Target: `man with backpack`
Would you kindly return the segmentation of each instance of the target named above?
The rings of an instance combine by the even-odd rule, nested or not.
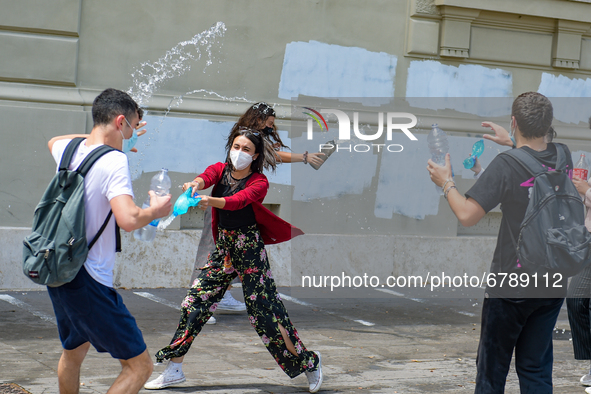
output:
[[[121,297],[113,288],[113,271],[118,241],[118,226],[129,232],[142,227],[154,220],[168,215],[171,209],[170,196],[159,197],[150,191],[151,206],[143,210],[134,204],[132,187],[127,157],[122,151],[129,151],[135,141],[143,112],[129,95],[116,89],[106,89],[95,99],[92,107],[93,129],[89,135],[69,135],[52,138],[47,145],[58,165],[71,140],[78,137],[87,138],[78,145],[69,166],[69,170],[75,170],[92,151],[104,145],[116,148],[98,159],[84,177],[84,188],[85,216],[77,219],[84,221],[89,242],[103,226],[103,231],[89,251],[85,263],[73,280],[60,286],[48,288],[57,320],[60,339],[64,349],[58,365],[58,377],[60,393],[79,393],[80,368],[91,344],[100,352],[108,352],[122,364],[122,371],[111,387],[108,393],[138,393],[152,373],[152,363],[141,333],[134,319],[123,303]]]
[[[496,156],[486,170],[464,197],[458,191],[452,177],[449,154],[443,167],[429,160],[427,168],[434,183],[442,188],[452,210],[463,226],[473,226],[489,211],[501,203],[503,216],[493,257],[482,309],[481,333],[477,356],[476,394],[503,393],[512,355],[515,350],[515,366],[519,379],[521,393],[552,394],[552,368],[553,358],[552,333],[567,290],[567,277],[573,273],[562,273],[559,267],[549,268],[556,260],[547,264],[541,259],[532,262],[526,252],[546,238],[546,228],[538,227],[539,235],[522,227],[522,220],[536,209],[529,208],[530,198],[535,199],[541,187],[547,196],[546,207],[550,206],[566,190],[566,201],[575,205],[573,209],[575,219],[583,211],[568,194],[576,194],[569,176],[573,168],[570,150],[563,144],[546,143],[544,139],[553,120],[553,110],[550,100],[538,93],[531,92],[522,94],[515,99],[512,106],[511,131],[515,138],[517,148]],[[565,218],[555,214],[558,227]],[[552,183],[552,187],[539,182],[537,178]],[[538,212],[548,212],[545,208],[537,206]]]

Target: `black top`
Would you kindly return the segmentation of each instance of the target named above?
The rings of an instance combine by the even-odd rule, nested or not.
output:
[[[252,225],[256,223],[254,212],[252,207],[250,204],[245,207],[234,211],[218,209],[218,223],[219,227],[230,230]],[[229,197],[244,189],[248,180],[252,175],[252,173],[245,177],[239,180],[233,178],[229,172],[225,172],[221,180],[215,189],[212,197]]]
[[[502,287],[499,285],[504,275],[494,275],[496,282],[494,288],[490,282],[486,289],[489,296],[514,298],[531,297],[562,297],[566,296],[567,278],[562,276],[554,277],[551,273],[546,279],[539,276],[533,279],[532,274],[528,274],[518,265],[516,247],[517,239],[512,239],[510,233],[518,238],[520,231],[520,226],[525,216],[534,179],[532,175],[520,164],[512,158],[505,155],[497,155],[470,190],[466,193],[466,197],[472,197],[487,213],[500,203],[503,214],[490,272],[495,274],[518,274],[517,281],[509,282],[511,276],[507,275]],[[557,157],[556,147],[550,142],[546,150],[539,152],[533,150],[526,146],[519,148],[526,150],[543,165],[551,169],[555,168]],[[573,168],[572,157],[567,147],[567,170],[570,174]],[[529,282],[525,287],[526,275]]]

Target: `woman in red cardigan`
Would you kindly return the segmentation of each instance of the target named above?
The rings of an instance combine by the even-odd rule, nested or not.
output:
[[[181,318],[175,334],[170,344],[157,352],[156,357],[159,362],[169,358],[169,365],[158,378],[145,384],[146,389],[160,389],[186,381],[182,370],[182,362],[193,341],[216,308],[228,286],[236,276],[240,277],[250,322],[275,360],[287,375],[293,378],[305,371],[310,384],[310,392],[317,392],[322,382],[321,360],[320,353],[307,350],[298,335],[277,292],[270,268],[264,245],[283,242],[303,233],[263,207],[262,202],[268,191],[269,183],[262,171],[265,166],[275,167],[275,159],[265,146],[264,138],[259,131],[242,128],[233,130],[226,145],[227,157],[226,162],[213,164],[192,181],[183,185],[184,190],[191,187],[194,193],[215,185],[211,196],[203,196],[200,205],[203,209],[212,206],[212,227],[217,249],[209,255],[207,264],[193,284],[181,305]]]

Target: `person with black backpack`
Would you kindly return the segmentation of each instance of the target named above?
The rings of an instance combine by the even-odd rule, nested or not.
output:
[[[69,156],[68,169],[75,172],[92,152],[107,146],[114,148],[100,157],[88,170],[84,170],[84,211],[78,217],[70,218],[74,223],[83,223],[89,240],[96,238],[86,250],[87,255],[83,265],[72,280],[66,279],[67,283],[47,286],[54,310],[63,351],[58,366],[59,389],[61,393],[78,393],[80,385],[80,367],[91,344],[100,352],[107,352],[120,361],[123,370],[110,388],[109,393],[137,393],[150,376],[153,368],[142,334],[133,317],[124,305],[121,296],[113,289],[113,271],[118,243],[118,226],[128,232],[142,227],[154,220],[168,215],[172,207],[169,196],[158,197],[150,191],[151,206],[143,210],[134,203],[132,186],[127,157],[123,151],[131,150],[138,134],[136,130],[145,124],[140,122],[143,112],[132,98],[124,92],[114,89],[107,89],[97,96],[92,106],[93,128],[90,134],[57,136],[48,141],[48,147],[58,165],[62,165],[62,156]],[[54,250],[47,248],[45,255],[60,255],[60,244]],[[36,244],[25,240],[25,252]],[[62,186],[67,194],[68,185],[66,181]],[[66,245],[75,244],[76,239]],[[53,270],[59,270],[59,263]]]
[[[516,142],[516,148],[497,155],[471,189],[463,197],[458,191],[452,176],[449,153],[444,166],[439,166],[430,160],[427,167],[432,181],[442,188],[452,210],[463,226],[474,226],[489,211],[501,203],[503,216],[493,257],[482,309],[481,333],[477,356],[477,372],[475,394],[503,393],[513,353],[515,350],[515,367],[518,375],[521,393],[552,394],[552,368],[553,358],[552,333],[566,293],[568,277],[588,264],[588,250],[576,267],[563,270],[560,258],[544,256],[556,252],[550,239],[562,230],[565,239],[572,236],[570,228],[561,228],[560,223],[583,220],[583,208],[572,198],[577,192],[569,177],[573,168],[570,151],[565,145],[545,142],[545,138],[553,119],[553,108],[549,99],[539,93],[529,92],[517,97],[512,104],[511,130]],[[573,233],[584,241],[590,235],[582,230],[577,222]],[[567,207],[572,215],[567,217],[561,214],[562,206]],[[530,207],[530,196],[533,202],[544,201],[544,205]],[[552,221],[551,225],[539,225],[544,220]],[[543,250],[538,250],[542,241],[547,242]],[[529,222],[538,224],[535,229],[528,226]],[[545,257],[531,257],[538,252]],[[535,212],[543,213],[540,219]],[[552,212],[548,218],[543,214]],[[568,258],[567,262],[577,265]]]

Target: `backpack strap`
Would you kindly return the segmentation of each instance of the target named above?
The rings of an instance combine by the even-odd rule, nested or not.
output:
[[[113,213],[111,209],[106,219],[95,236],[89,244],[88,247],[89,251],[96,242],[105,229]]]
[[[532,175],[537,176],[547,171],[547,168],[540,163],[529,153],[523,149],[511,149],[501,153],[501,154],[506,155],[511,157],[515,160]]]
[[[89,251],[96,242],[105,229],[113,213],[111,209],[106,219],[97,233],[88,246]],[[116,237],[116,253],[121,252],[121,243],[120,228],[116,222],[116,227],[115,231]]]
[[[90,152],[76,170],[81,176],[85,177],[85,176],[97,160],[107,153],[117,150],[107,145],[103,145]],[[60,164],[60,170],[67,153],[69,155],[65,169],[69,166],[72,157],[75,150],[84,138],[74,138],[68,145],[62,157],[62,161]],[[101,227],[88,246],[89,250],[91,249],[107,226],[110,219],[113,214],[112,210],[111,210]],[[120,229],[117,223],[115,223],[116,247],[116,252],[121,252],[121,242]],[[70,152],[69,150],[71,145],[74,145]]]
[[[543,173],[547,172],[547,167],[543,166],[536,158],[524,149],[513,149],[500,153],[502,154],[510,156],[514,159],[533,175],[537,176]],[[557,159],[555,169],[565,171],[567,163],[565,146],[563,144],[555,143],[550,143],[555,146],[557,153]]]
[[[71,162],[73,156],[80,143],[86,139],[84,138],[78,137],[71,140],[68,144],[61,158],[59,167],[59,171],[67,170]]]
[[[76,171],[84,177],[97,160],[107,153],[108,153],[117,149],[111,147],[107,145],[103,145],[91,151],[79,166]]]
[[[557,159],[556,166],[555,166],[557,170],[559,169],[565,171],[566,171],[567,162],[567,158],[566,149],[565,145],[560,143],[553,143],[556,148],[557,152]]]

